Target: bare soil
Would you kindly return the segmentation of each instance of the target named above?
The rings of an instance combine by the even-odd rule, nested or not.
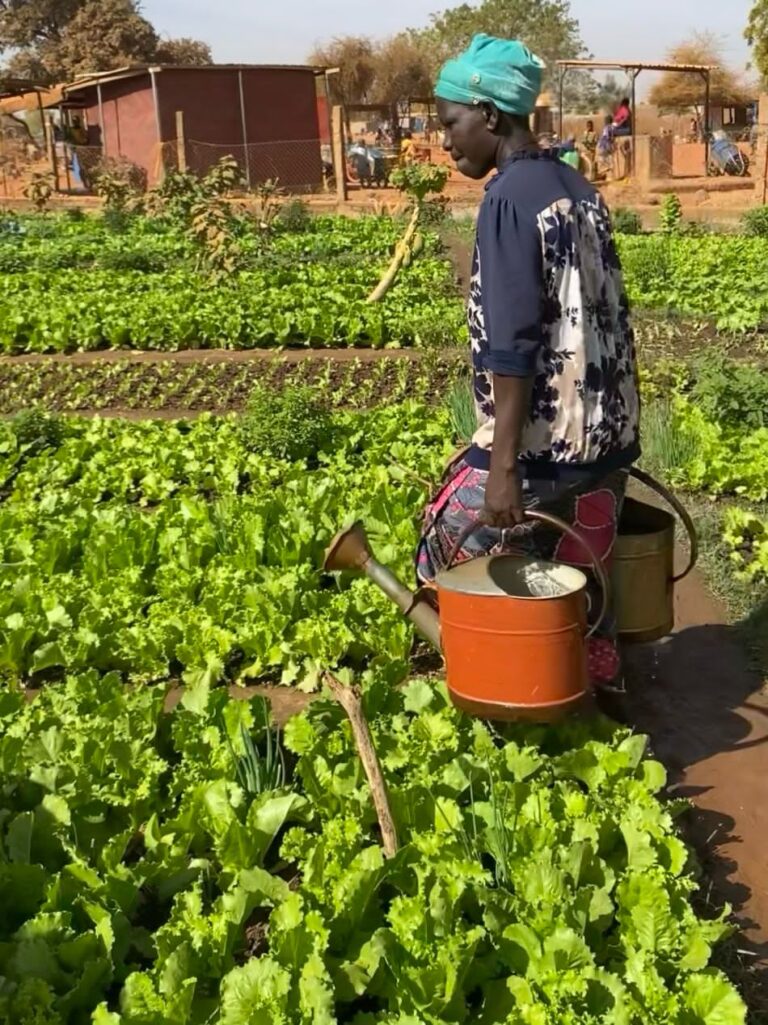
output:
[[[119,349],[109,350],[96,350],[63,354],[30,353],[12,356],[0,356],[0,365],[57,363],[77,365],[87,365],[95,363],[145,363],[150,364],[173,362],[184,364],[211,363],[242,363],[266,361],[278,361],[290,363],[300,363],[310,360],[342,362],[375,362],[382,359],[419,359],[422,355],[421,350],[386,348],[382,349],[360,348],[334,348],[310,349],[305,347],[294,349],[255,349],[241,350],[219,349],[190,349],[174,351],[143,351]]]
[[[309,695],[287,686],[275,686],[263,685],[244,687],[234,685],[229,688],[230,695],[233,699],[242,700],[249,700],[254,697],[261,696],[267,699],[270,704],[274,723],[282,728],[291,717],[304,711],[310,702],[319,695]],[[173,687],[167,694],[165,707],[168,712],[173,711],[179,703],[183,694],[183,687]]]
[[[768,963],[768,804],[764,799],[765,772],[768,767],[768,698],[760,674],[750,666],[748,656],[724,609],[708,593],[702,577],[696,571],[676,589],[676,633],[659,644],[626,649],[628,695],[625,704],[628,721],[651,737],[655,755],[669,768],[673,795],[690,798],[695,808],[688,822],[689,839],[701,853],[707,873],[719,897],[732,905],[746,941]]]

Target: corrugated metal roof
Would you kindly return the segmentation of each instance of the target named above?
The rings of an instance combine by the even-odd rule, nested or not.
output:
[[[74,92],[109,82],[143,75],[153,71],[159,73],[165,71],[182,71],[207,72],[221,70],[266,70],[309,71],[319,75],[325,72],[325,67],[310,65],[246,64],[215,64],[194,66],[175,64],[148,64],[146,65],[133,65],[101,72],[82,74],[63,88],[65,93]]]
[[[12,114],[24,111],[38,110],[41,101],[43,108],[58,106],[62,99],[62,86],[57,86],[50,89],[36,89],[17,96],[13,96],[0,100],[0,112],[7,114]]]
[[[556,61],[557,66],[563,68],[576,68],[602,70],[610,70],[619,69],[668,72],[702,72],[710,72],[718,69],[719,65],[706,65],[684,64],[665,62],[655,63],[651,62],[619,60],[610,61],[582,59]]]

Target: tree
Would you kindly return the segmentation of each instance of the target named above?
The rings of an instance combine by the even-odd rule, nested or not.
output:
[[[630,94],[630,87],[626,81],[622,82],[615,76],[610,74],[605,77],[604,81],[598,84],[594,99],[595,105],[592,112],[603,110],[613,113],[624,98]]]
[[[726,66],[721,41],[716,35],[706,32],[696,34],[671,49],[667,55],[668,62],[674,63],[715,67],[711,74],[711,101],[714,106],[729,106],[745,104],[749,101],[749,91],[739,76]],[[651,90],[650,101],[662,110],[670,111],[693,108],[698,111],[704,102],[705,86],[702,77],[693,73],[666,72]]]
[[[556,60],[587,56],[577,19],[572,16],[569,0],[483,0],[477,7],[466,3],[433,16],[431,26],[420,34],[430,55],[433,76],[445,60],[466,48],[474,34],[482,32],[497,36],[520,39],[547,64],[544,86],[551,89],[557,82]]]
[[[170,51],[186,56],[175,63],[185,63],[193,57],[200,64],[203,54],[210,59],[210,52],[205,45],[192,40],[160,41],[154,28],[142,14],[139,0],[0,0],[0,51],[8,54],[3,73],[31,78],[43,84],[65,81],[80,72],[107,70],[128,63],[147,63],[160,60],[160,55]]]
[[[373,41],[366,37],[345,36],[335,38],[327,45],[317,47],[308,58],[310,63],[322,67],[339,69],[339,73],[329,77],[331,98],[334,103],[349,106],[369,102],[369,96],[375,77],[375,58]]]
[[[61,76],[70,79],[79,74],[103,71],[120,66],[152,62],[159,41],[153,27],[137,10],[133,0],[87,0],[61,32],[59,40],[50,47],[50,56],[47,61],[52,68],[60,69]],[[47,46],[43,52],[44,60],[49,51]]]
[[[186,37],[176,39],[163,39],[159,41],[154,57],[155,61],[162,64],[189,66],[204,66],[213,63],[211,48],[206,43]]]
[[[753,51],[753,61],[755,66],[762,78],[764,83],[768,84],[768,0],[756,0],[751,10],[745,36]]]
[[[412,34],[402,33],[383,42],[376,48],[374,56],[374,80],[371,90],[374,102],[391,105],[410,99],[427,99],[432,96],[434,83],[429,58],[423,46]]]

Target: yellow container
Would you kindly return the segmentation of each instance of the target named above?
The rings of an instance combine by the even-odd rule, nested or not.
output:
[[[670,634],[674,627],[674,586],[692,571],[697,561],[698,545],[695,528],[688,513],[674,495],[643,471],[633,467],[632,476],[655,491],[673,508],[685,525],[690,539],[690,560],[685,571],[676,576],[674,572],[675,538],[675,517],[665,510],[632,498],[625,499],[614,552],[613,583],[620,637],[624,643],[646,643],[658,640]]]

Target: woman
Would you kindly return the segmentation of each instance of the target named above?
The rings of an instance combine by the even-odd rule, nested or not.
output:
[[[414,162],[416,151],[415,143],[411,132],[408,130],[403,133],[400,151],[400,160],[402,164],[409,164]]]
[[[602,179],[607,178],[609,171],[613,171],[614,163],[614,135],[613,120],[611,116],[607,114],[596,149],[597,161],[597,175]]]
[[[582,176],[536,145],[528,124],[541,88],[543,63],[518,42],[477,35],[466,52],[443,67],[437,82],[438,114],[445,130],[444,146],[463,175],[481,181],[495,168],[480,209],[468,311],[478,426],[470,448],[451,463],[440,491],[427,510],[417,560],[419,579],[428,584],[446,566],[450,553],[470,523],[478,529],[462,543],[459,556],[465,559],[488,553],[522,552],[587,568],[591,562],[586,548],[541,527],[526,524],[525,510],[539,508],[579,526],[600,558],[610,562],[629,467],[640,455],[634,342],[626,296],[607,209],[599,193]],[[610,626],[589,654],[594,681],[609,683],[620,669]]]
[[[586,122],[585,132],[582,138],[582,149],[588,166],[587,171],[587,176],[590,180],[594,179],[596,171],[596,158],[598,138],[595,128],[594,121],[591,119]]]
[[[632,114],[629,98],[623,98],[613,117],[614,137],[627,137],[632,135]]]

